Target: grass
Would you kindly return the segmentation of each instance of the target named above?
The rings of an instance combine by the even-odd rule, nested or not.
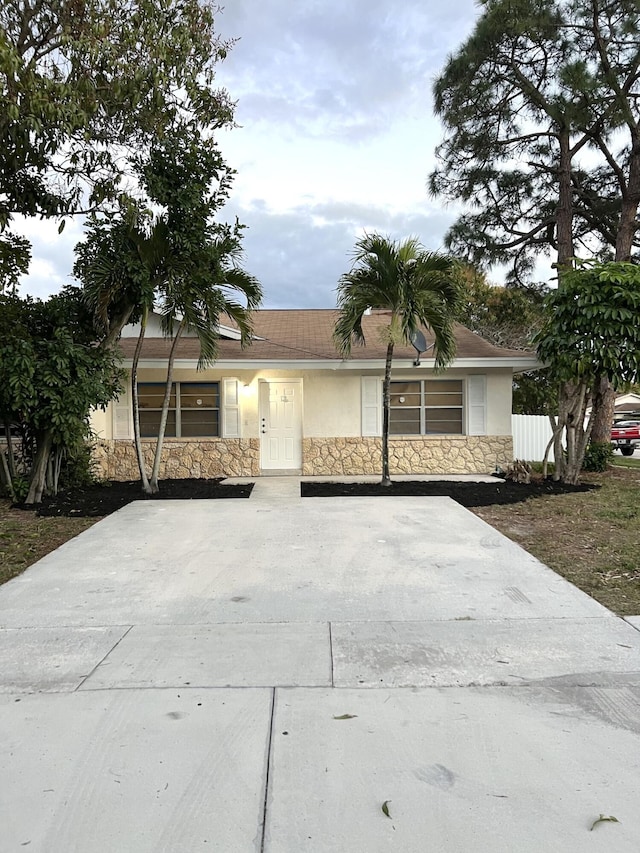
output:
[[[72,518],[64,517],[44,518],[36,517],[34,513],[12,509],[9,500],[0,499],[0,584],[4,583],[19,574],[30,565],[95,523],[99,518]]]
[[[604,474],[585,474],[583,480],[600,484],[602,488],[590,492],[544,497],[508,506],[488,506],[473,511],[571,582],[619,615],[640,615],[640,466],[627,464],[640,460],[624,459],[622,464],[617,464]]]
[[[629,468],[640,469],[640,458],[630,457],[619,457],[615,456],[612,463],[615,467]]]

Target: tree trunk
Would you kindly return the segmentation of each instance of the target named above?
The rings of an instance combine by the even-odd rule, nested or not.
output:
[[[38,443],[32,470],[29,489],[25,502],[26,505],[30,505],[37,504],[41,502],[44,489],[48,463],[52,445],[52,436],[50,431],[46,431]]]
[[[573,232],[573,190],[571,178],[571,164],[570,137],[568,128],[562,128],[558,136],[560,151],[560,155],[558,167],[558,204],[556,211],[557,264],[558,272],[558,286],[562,286],[562,272],[571,266],[574,255]]]
[[[133,357],[131,375],[131,384],[133,408],[134,440],[138,465],[141,478],[143,492],[146,494],[151,494],[151,489],[145,463],[141,442],[139,411],[139,400],[137,380],[139,360],[146,330],[148,311],[145,306],[141,319],[141,327]]]
[[[119,339],[121,335],[123,327],[128,324],[134,309],[133,305],[125,308],[121,313],[111,324],[105,336],[99,344],[102,349],[112,349]]]
[[[562,287],[563,273],[571,268],[574,256],[573,231],[573,191],[571,179],[571,158],[569,129],[563,126],[558,135],[560,154],[558,168],[558,205],[556,209],[556,226],[558,287]],[[576,449],[573,414],[577,389],[572,383],[561,383],[559,394],[557,431],[554,437],[554,455],[555,459],[553,480],[567,482],[567,478],[576,466]],[[564,433],[566,442],[566,454],[563,448],[562,439]],[[579,475],[580,465],[577,470]]]
[[[63,459],[65,452],[64,448],[57,447],[50,452],[45,481],[45,490],[47,493],[55,496],[58,492],[59,480]]]
[[[5,420],[4,424],[7,447],[7,463],[11,481],[16,477],[16,468],[11,431],[11,424]]]
[[[390,389],[392,361],[394,346],[393,342],[389,342],[387,348],[384,380],[383,383],[383,414],[382,437],[382,475],[381,486],[391,486],[391,481],[389,469],[389,432],[390,410]]]
[[[548,459],[551,448],[554,447],[554,457],[556,452],[556,443],[561,452],[562,447],[561,442],[562,430],[558,425],[558,421],[556,417],[552,415],[548,416],[552,431],[552,435],[546,446],[542,462],[542,475],[545,480],[548,475]]]
[[[591,440],[595,443],[609,443],[611,438],[611,429],[614,418],[616,394],[607,377],[599,377],[595,383],[593,394],[592,411],[592,429]]]
[[[54,457],[50,486],[50,490],[53,495],[58,495],[60,474],[63,461],[66,452],[64,448],[57,448]]]
[[[561,383],[558,395],[558,414],[556,424],[553,435],[554,459],[554,466],[553,481],[563,481],[565,473],[566,461],[566,455],[563,443],[563,438],[567,422],[569,402],[572,386],[568,383]]]
[[[640,203],[640,127],[630,127],[631,147],[628,176],[626,188],[623,187],[621,211],[616,236],[615,261],[630,261],[632,252],[634,240],[637,230],[637,214]]]
[[[586,450],[590,437],[593,421],[591,417],[586,429],[584,425],[586,408],[589,401],[589,390],[585,383],[571,386],[571,393],[567,400],[566,419],[566,435],[567,447],[566,462],[564,463],[562,481],[569,484],[578,484]]]
[[[167,377],[158,435],[155,452],[153,468],[150,483],[150,491],[153,495],[159,492],[158,478],[165,430],[171,393],[172,377],[176,347],[179,340],[186,325],[184,320],[182,320],[176,332],[175,338],[172,344],[169,357],[167,371]]]
[[[13,487],[13,479],[10,472],[7,460],[7,456],[4,449],[0,448],[0,482],[7,490],[12,500],[15,501],[15,495]]]

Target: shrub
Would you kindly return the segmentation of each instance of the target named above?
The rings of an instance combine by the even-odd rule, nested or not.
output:
[[[589,444],[585,453],[582,470],[593,472],[602,472],[606,470],[613,457],[613,446],[608,442],[594,442]]]
[[[73,450],[66,453],[61,469],[59,487],[66,490],[95,484],[97,480],[96,471],[96,464],[92,454],[92,444],[85,442],[81,442]]]

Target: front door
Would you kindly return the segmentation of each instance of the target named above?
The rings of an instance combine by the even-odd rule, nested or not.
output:
[[[265,381],[260,383],[260,422],[261,444],[261,468],[267,470],[300,469],[302,464],[302,409],[301,404],[302,380],[278,381]]]

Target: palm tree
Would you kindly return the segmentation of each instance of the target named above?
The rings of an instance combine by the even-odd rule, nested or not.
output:
[[[172,342],[168,361],[166,382],[152,472],[149,484],[149,493],[159,492],[158,477],[171,393],[173,369],[177,344],[185,330],[194,330],[200,342],[199,370],[207,366],[217,359],[220,315],[224,314],[235,323],[240,333],[241,347],[250,344],[252,331],[251,312],[260,306],[263,292],[258,280],[237,265],[242,253],[239,236],[228,229],[201,248],[199,253],[191,253],[183,267],[174,268],[164,287],[161,307],[163,332]]]
[[[350,356],[353,342],[365,344],[361,320],[369,308],[391,311],[390,321],[385,330],[387,349],[383,388],[382,485],[390,486],[388,439],[389,430],[391,369],[395,343],[409,344],[414,333],[422,326],[430,329],[434,337],[435,369],[442,370],[455,356],[454,318],[460,306],[461,294],[457,261],[447,256],[426,251],[416,238],[411,237],[399,242],[374,233],[365,235],[356,242],[351,270],[341,276],[337,290],[339,315],[334,332],[336,346],[345,358]]]
[[[151,491],[144,461],[141,442],[137,378],[139,361],[149,313],[153,308],[158,288],[166,278],[170,249],[166,224],[161,218],[151,224],[140,209],[131,209],[111,221],[97,220],[92,223],[87,240],[76,247],[77,260],[73,272],[83,283],[86,302],[94,314],[94,321],[101,337],[100,346],[106,349],[116,345],[126,324],[139,317],[140,330],[133,358],[130,381],[133,406],[134,442],[143,491],[147,494]]]

